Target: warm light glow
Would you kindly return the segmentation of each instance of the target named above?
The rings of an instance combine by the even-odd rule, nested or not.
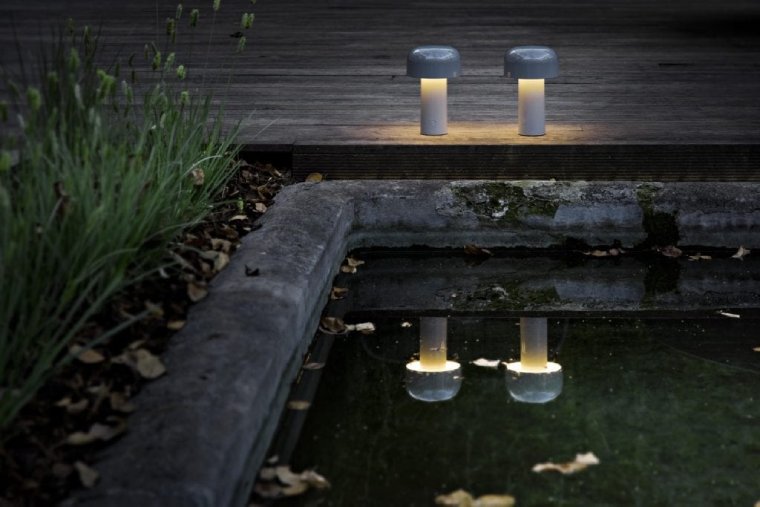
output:
[[[460,366],[460,364],[454,361],[445,361],[444,364],[439,367],[439,369],[432,370],[428,368],[423,366],[420,361],[413,361],[406,364],[407,369],[415,372],[426,373],[430,373],[449,372],[458,369]]]
[[[520,325],[521,349],[520,361],[525,368],[540,370],[546,367],[548,354],[547,343],[547,318],[520,318]]]
[[[546,362],[546,366],[539,368],[534,367],[525,365],[520,362],[513,362],[507,364],[507,369],[514,372],[519,373],[524,373],[539,374],[544,373],[546,374],[555,373],[561,370],[561,366],[557,363],[553,362]]]
[[[447,78],[435,79],[421,78],[421,133],[424,135],[442,135],[447,133]]]
[[[422,317],[420,320],[420,348],[419,361],[422,367],[427,371],[444,371],[446,362],[447,348],[447,319],[444,317]]]
[[[544,135],[545,131],[545,116],[544,79],[518,79],[518,115],[519,133],[522,135]]]

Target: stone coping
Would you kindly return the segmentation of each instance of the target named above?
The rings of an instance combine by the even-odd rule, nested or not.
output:
[[[760,244],[760,202],[757,185],[737,183],[660,183],[524,181],[516,182],[453,181],[349,181],[296,184],[283,190],[261,222],[262,228],[246,236],[227,268],[213,280],[209,296],[191,309],[187,324],[173,339],[164,359],[169,373],[146,387],[136,399],[139,409],[130,419],[128,434],[102,452],[96,465],[102,480],[93,490],[79,492],[64,505],[133,506],[214,506],[245,505],[255,470],[261,465],[291,381],[316,329],[332,280],[348,250],[363,246],[407,247],[411,246],[458,247],[470,242],[486,247],[549,247],[563,244],[570,238],[593,245],[618,243],[628,248],[654,236],[687,245],[759,248]],[[245,266],[260,269],[260,276],[246,277]]]

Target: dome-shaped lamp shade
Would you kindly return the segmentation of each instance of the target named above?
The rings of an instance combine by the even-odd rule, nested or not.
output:
[[[536,404],[542,404],[554,400],[561,394],[563,387],[563,373],[562,368],[559,364],[551,362],[547,363],[547,367],[540,370],[529,369],[523,368],[519,362],[507,364],[506,382],[508,391],[513,399],[520,402]]]
[[[553,49],[545,46],[520,46],[509,49],[506,53],[504,59],[504,76],[519,79],[544,79],[557,77],[559,74],[559,67],[557,55]]]
[[[414,361],[406,364],[406,389],[408,394],[413,398],[421,401],[430,402],[438,402],[453,399],[459,392],[462,382],[461,366],[457,363],[452,361],[447,361],[445,368],[440,371],[425,371],[421,366],[419,361]]]
[[[408,53],[407,60],[407,75],[411,77],[431,79],[451,78],[459,76],[461,69],[460,53],[453,47],[444,45],[427,45],[417,47],[413,49]]]

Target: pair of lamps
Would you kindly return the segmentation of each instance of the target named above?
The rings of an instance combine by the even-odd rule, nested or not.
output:
[[[510,396],[518,402],[541,404],[546,403],[558,397],[563,389],[563,376],[562,367],[557,363],[548,361],[547,318],[520,318],[520,336],[521,342],[520,361],[507,363],[507,386]],[[447,317],[421,317],[420,322],[420,347],[419,360],[409,362],[406,366],[406,386],[408,394],[417,400],[429,402],[445,401],[454,398],[459,391],[462,381],[461,364],[447,359]]]
[[[558,76],[559,70],[557,55],[551,48],[543,46],[521,46],[508,49],[504,58],[504,76],[518,79],[518,134],[526,136],[540,136],[545,134],[545,118],[544,79]],[[447,134],[447,79],[459,76],[461,71],[461,59],[458,51],[451,46],[435,45],[419,46],[408,53],[407,61],[407,75],[421,79],[421,134],[434,136]]]

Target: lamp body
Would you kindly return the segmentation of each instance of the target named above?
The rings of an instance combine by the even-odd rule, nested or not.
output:
[[[447,78],[441,78],[433,79],[427,78],[422,78],[420,90],[421,96],[421,135],[435,136],[447,134]]]
[[[544,79],[518,79],[518,134],[525,136],[540,136],[545,135],[545,102]]]
[[[547,318],[528,318],[522,317],[520,321],[521,354],[520,359],[523,368],[530,370],[532,369],[543,370],[547,365],[548,350],[547,341]]]
[[[446,369],[447,359],[447,318],[443,317],[420,317],[420,367],[426,371],[441,371]]]

